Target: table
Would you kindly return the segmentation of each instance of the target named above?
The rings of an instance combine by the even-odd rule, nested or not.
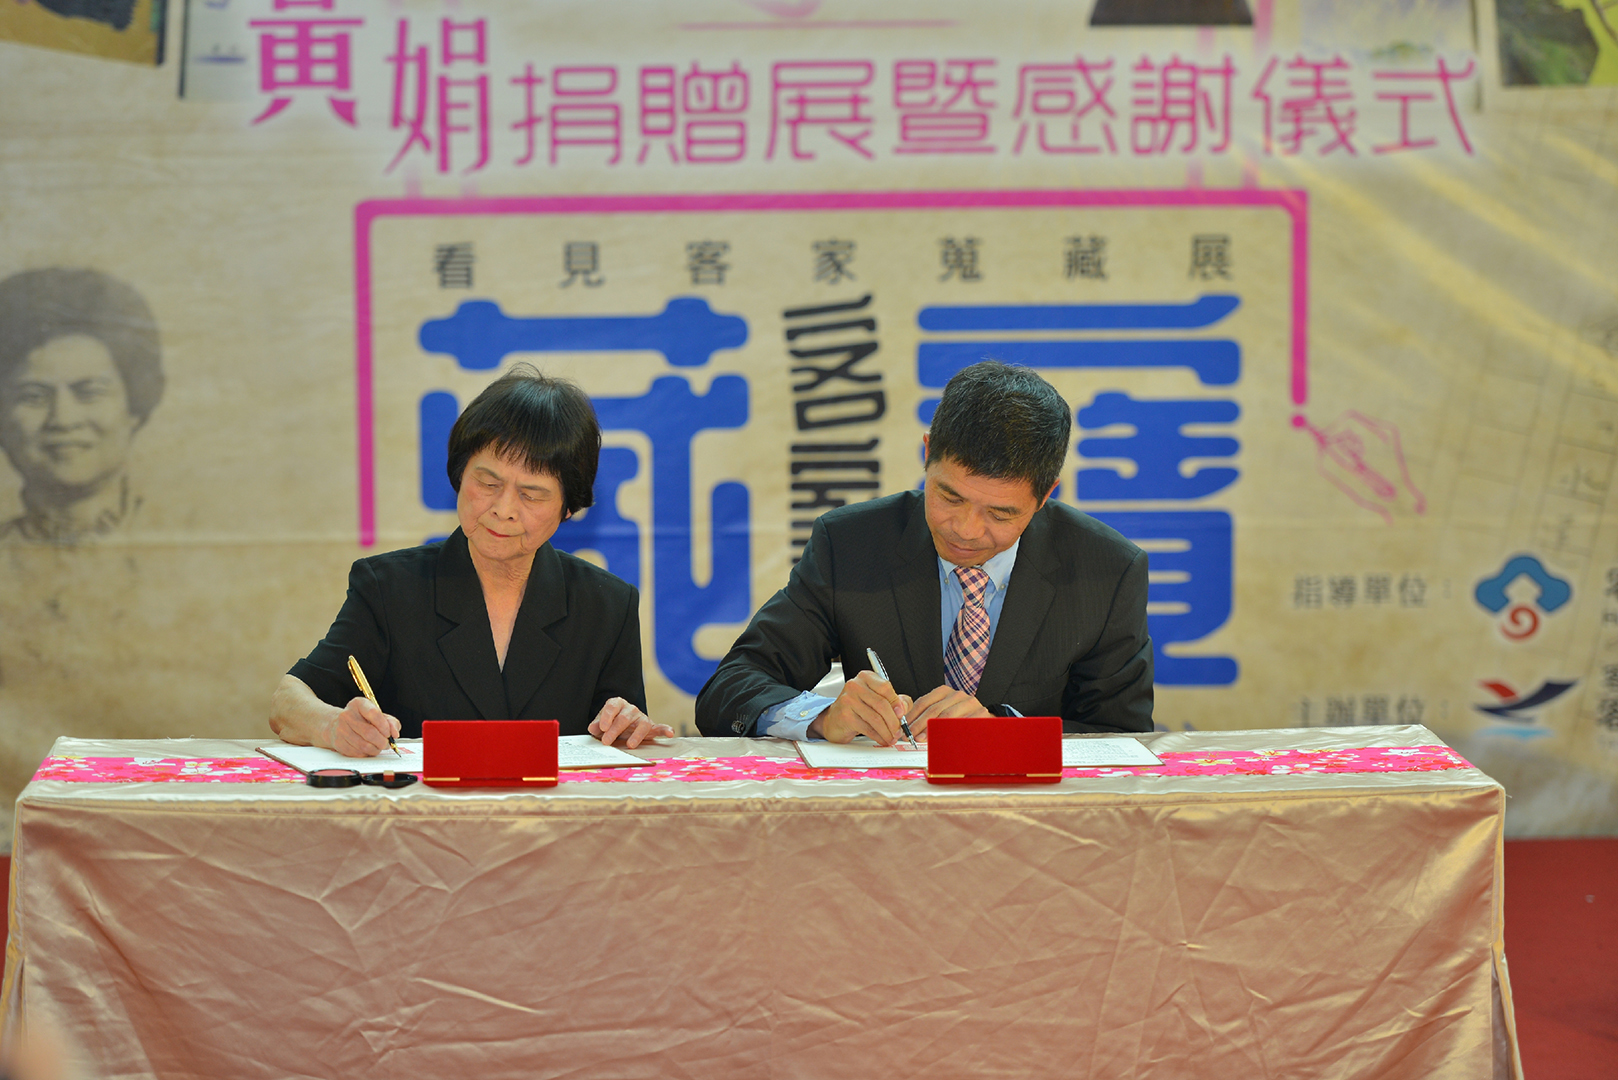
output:
[[[1027,788],[934,787],[915,777],[778,775],[765,779],[694,779],[717,758],[766,755],[744,766],[790,774],[792,747],[770,740],[684,739],[644,753],[662,772],[636,783],[574,782],[536,791],[315,790],[298,783],[33,780],[18,800],[4,994],[8,1029],[38,1021],[59,1029],[97,1077],[1011,1077],[1474,1078],[1519,1076],[1502,934],[1501,853],[1504,790],[1417,726],[1143,735],[1195,776],[1120,771]],[[172,773],[230,767],[253,743],[211,740],[113,742],[61,739],[41,777],[109,757]],[[1377,772],[1321,772],[1333,756],[1385,762]]]

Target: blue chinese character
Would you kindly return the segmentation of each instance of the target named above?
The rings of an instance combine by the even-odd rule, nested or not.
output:
[[[751,611],[749,494],[740,482],[716,484],[710,498],[711,572],[705,585],[696,584],[692,562],[691,440],[701,430],[743,427],[748,417],[748,386],[739,376],[719,376],[705,396],[697,396],[683,377],[659,377],[640,398],[593,398],[602,429],[643,431],[651,443],[652,539],[654,654],[664,676],[685,691],[695,695],[718,664],[697,655],[691,641],[703,624],[743,622]],[[487,299],[463,302],[450,318],[424,321],[417,336],[424,351],[450,354],[464,370],[492,370],[512,353],[657,351],[675,367],[703,366],[717,350],[739,348],[748,340],[748,323],[738,316],[716,314],[702,298],[675,297],[655,316],[512,318]],[[640,467],[632,450],[604,447],[595,487],[595,506],[577,520],[563,523],[552,542],[561,550],[598,550],[612,573],[640,585],[640,530],[617,512],[617,493],[622,484],[636,475]],[[435,510],[454,510],[456,499],[445,474],[448,433],[460,409],[454,396],[441,391],[426,394],[419,405],[421,493],[424,504]]]
[[[923,341],[917,347],[917,377],[923,387],[943,387],[956,372],[986,358],[1043,369],[1190,368],[1205,386],[1235,385],[1241,374],[1241,347],[1235,340],[1191,337],[1113,338],[1091,336],[1038,340],[1011,338],[1001,340]],[[1240,306],[1240,297],[1213,293],[1184,304],[973,305],[926,307],[918,313],[918,326],[930,333],[1005,331],[1182,331],[1203,329],[1223,320]],[[918,418],[929,425],[938,399],[925,397],[918,405]]]
[[[1161,685],[1217,686],[1234,684],[1240,671],[1235,659],[1222,656],[1189,657],[1169,655],[1168,646],[1200,640],[1223,626],[1231,615],[1233,584],[1233,543],[1231,515],[1222,511],[1172,510],[1153,512],[1105,512],[1091,515],[1148,549],[1150,576],[1148,591],[1148,620],[1155,656],[1155,682]],[[1184,550],[1162,550],[1170,545]]]
[[[635,398],[592,397],[602,429],[643,431],[651,444],[652,532],[654,651],[660,671],[674,684],[694,696],[718,664],[696,654],[692,640],[703,624],[744,622],[751,611],[750,502],[746,486],[732,481],[715,485],[710,500],[711,571],[707,585],[698,585],[693,578],[691,479],[691,441],[702,430],[743,427],[748,417],[748,387],[743,377],[728,375],[715,378],[707,395],[696,396],[685,378],[670,376],[656,379],[646,394]],[[639,587],[639,530],[617,512],[617,494],[621,485],[639,472],[634,451],[608,446],[602,452],[594,490],[596,505],[578,520],[564,523],[552,540],[560,550],[594,549],[602,554],[611,572]],[[445,473],[448,433],[459,411],[455,397],[446,392],[425,394],[420,406],[422,497],[429,509],[454,511],[456,498]]]
[[[716,350],[740,348],[748,338],[747,321],[737,316],[715,314],[703,298],[679,297],[670,300],[662,313],[652,316],[510,318],[495,303],[485,300],[465,301],[449,319],[430,320],[422,324],[417,339],[426,352],[452,354],[463,369],[492,370],[510,353],[657,351],[675,366],[694,367],[706,364]]]
[[[949,342],[924,341],[918,347],[917,377],[922,386],[943,387],[955,373],[988,357],[1033,368],[1095,369],[1110,368],[1191,368],[1205,385],[1231,385],[1239,380],[1241,351],[1237,342],[1219,339],[1165,340],[1071,340],[1049,341],[1025,340]]]
[[[448,436],[460,411],[459,402],[453,394],[441,390],[425,394],[418,405],[420,477],[421,499],[429,509],[439,511],[455,511],[458,497],[447,476]]]
[[[1076,417],[1083,429],[1095,430],[1122,424],[1134,428],[1132,435],[1083,438],[1077,445],[1081,457],[1134,460],[1136,473],[1128,478],[1112,468],[1082,468],[1077,471],[1077,498],[1082,501],[1193,500],[1216,492],[1234,483],[1240,474],[1235,468],[1203,467],[1189,475],[1182,474],[1181,463],[1192,458],[1228,458],[1239,452],[1239,443],[1234,438],[1185,436],[1182,432],[1184,425],[1231,424],[1239,415],[1239,406],[1232,400],[1136,400],[1123,393],[1109,392],[1097,394],[1091,405],[1079,410]]]
[[[687,693],[696,694],[718,663],[698,656],[691,642],[701,625],[744,622],[751,612],[749,498],[746,486],[732,481],[715,485],[710,498],[711,571],[707,585],[698,585],[693,577],[691,442],[701,430],[743,427],[748,417],[748,385],[742,377],[729,375],[715,377],[706,396],[696,396],[685,377],[668,376],[655,379],[646,395],[633,398],[593,398],[603,429],[643,431],[651,445],[652,533],[655,657],[664,676]]]
[[[639,466],[635,452],[627,448],[609,446],[602,449],[593,489],[594,505],[575,517],[563,522],[551,540],[555,548],[573,553],[586,549],[600,552],[610,572],[638,588],[640,584],[640,531],[635,522],[621,516],[617,503],[619,488],[638,474]]]
[[[1232,313],[1240,304],[1240,297],[1226,294],[1209,294],[1189,303],[1175,304],[965,305],[922,308],[918,316],[918,326],[931,332],[1009,330],[1081,330],[1198,329],[1213,325]]]

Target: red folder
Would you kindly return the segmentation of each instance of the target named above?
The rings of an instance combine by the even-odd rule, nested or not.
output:
[[[558,781],[558,720],[431,720],[423,722],[423,758],[422,781],[429,785],[459,787],[522,787],[555,786]]]
[[[938,784],[973,784],[1058,783],[1062,777],[1062,723],[1060,717],[940,717],[930,720],[927,728],[928,782]]]

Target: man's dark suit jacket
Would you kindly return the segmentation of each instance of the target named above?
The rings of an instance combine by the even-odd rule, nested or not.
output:
[[[869,667],[865,649],[876,649],[897,691],[917,697],[945,683],[939,567],[920,492],[907,492],[830,511],[819,519],[786,587],[763,606],[699,694],[696,705],[697,725],[705,735],[757,734],[752,727],[762,712],[814,686],[839,655],[848,679]],[[992,711],[1008,705],[1024,715],[1061,715],[1065,732],[1152,730],[1153,662],[1146,620],[1147,556],[1114,530],[1054,500],[1035,513],[1022,538],[976,699]]]
[[[325,638],[289,672],[306,683],[323,702],[343,707],[357,694],[345,663],[350,653],[360,662],[384,710],[399,719],[404,737],[420,737],[423,719],[557,719],[562,734],[583,734],[605,701],[616,695],[645,710],[637,590],[619,578],[546,544],[537,552],[501,671],[486,607],[464,534],[458,529],[446,541],[357,560],[351,568],[347,599]]]

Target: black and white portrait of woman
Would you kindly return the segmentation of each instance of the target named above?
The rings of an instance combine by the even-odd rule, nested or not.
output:
[[[115,532],[128,523],[141,502],[130,486],[127,470],[130,444],[162,396],[164,386],[157,325],[145,300],[130,285],[97,270],[76,268],[46,268],[20,272],[0,281],[0,448],[22,481],[23,513],[0,524],[0,539],[70,543]]]

